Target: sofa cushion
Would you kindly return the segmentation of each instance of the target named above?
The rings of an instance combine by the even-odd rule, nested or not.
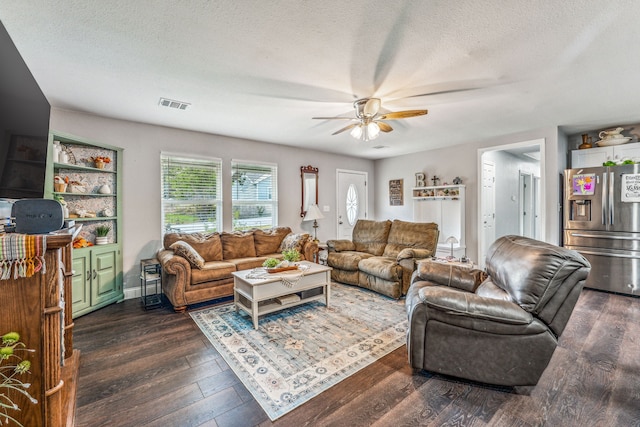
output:
[[[385,257],[378,257],[377,256],[366,258],[361,260],[358,265],[359,270],[363,273],[393,282],[398,282],[402,280],[402,267],[393,259]]]
[[[187,243],[196,250],[199,255],[206,261],[204,262],[222,260],[222,247],[219,233],[168,233],[164,235],[163,243],[165,248],[168,248],[177,241],[183,241]]]
[[[258,229],[254,230],[254,241],[256,253],[257,256],[263,256],[277,252],[283,240],[292,230],[288,227],[275,227],[267,230]]]
[[[239,258],[254,257],[256,256],[256,252],[254,244],[254,236],[253,232],[223,232],[221,235],[223,259],[227,260]]]
[[[345,251],[337,253],[329,252],[327,259],[327,264],[333,268],[336,269],[352,271],[357,271],[359,263],[361,260],[374,256],[368,253],[352,251]]]
[[[369,253],[376,256],[382,255],[386,246],[391,225],[391,221],[388,220],[380,221],[367,220],[359,219],[354,227],[352,234],[352,240],[355,246],[355,251]]]
[[[308,233],[289,233],[282,241],[279,248],[279,252],[285,252],[283,251],[294,249],[303,254],[303,249],[306,242],[309,240],[310,236]]]
[[[232,263],[224,261],[214,261],[210,262],[206,262],[201,270],[192,270],[191,275],[191,286],[223,279],[231,278],[234,271],[236,271],[236,266]]]
[[[407,222],[399,220],[394,220],[390,228],[388,239],[383,255],[387,257],[396,258],[401,251],[406,248],[415,248],[430,249],[435,253],[439,234],[437,223],[427,223]]]
[[[183,241],[177,241],[172,244],[168,247],[171,249],[178,255],[188,260],[191,265],[201,270],[206,262],[204,260],[193,247],[187,243]]]

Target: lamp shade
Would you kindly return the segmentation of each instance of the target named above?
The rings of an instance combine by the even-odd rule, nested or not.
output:
[[[457,238],[454,236],[450,236],[446,239],[445,243],[450,244],[455,244],[459,243]]]
[[[309,205],[308,209],[303,219],[303,221],[307,221],[320,219],[324,218],[319,208],[316,204],[313,204]]]

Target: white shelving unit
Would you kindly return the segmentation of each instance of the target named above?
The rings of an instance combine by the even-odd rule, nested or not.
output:
[[[440,257],[450,256],[451,251],[451,245],[446,243],[447,237],[454,236],[458,241],[453,247],[455,257],[460,258],[466,255],[465,232],[465,185],[443,185],[440,186],[415,187],[412,191],[414,222],[434,222],[438,224],[439,230],[439,237],[436,255]]]

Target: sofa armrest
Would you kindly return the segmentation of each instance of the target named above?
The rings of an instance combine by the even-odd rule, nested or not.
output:
[[[157,257],[162,266],[163,280],[162,289],[174,307],[182,307],[186,306],[186,300],[185,293],[186,287],[191,281],[191,266],[187,260],[183,257],[175,254],[172,250],[163,249],[158,252]]]
[[[328,252],[355,251],[355,245],[352,241],[344,239],[339,240],[328,240],[327,242]]]
[[[304,245],[302,249],[302,256],[303,254],[305,260],[313,262],[317,261],[316,260],[317,255],[319,251],[318,243],[313,241],[314,240],[308,240]]]
[[[421,302],[431,308],[456,316],[486,320],[515,325],[529,325],[534,319],[532,315],[513,302],[482,297],[475,294],[455,289],[439,286],[426,286],[419,289],[419,297]]]
[[[423,259],[428,258],[433,256],[433,250],[428,249],[416,248],[405,248],[400,251],[397,256],[397,262],[402,260],[411,258],[416,259]]]

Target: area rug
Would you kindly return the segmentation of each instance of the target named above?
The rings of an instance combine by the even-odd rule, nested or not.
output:
[[[254,330],[250,317],[243,313],[236,313],[233,303],[189,313],[196,323],[271,419],[275,420],[375,361],[405,344],[406,338],[407,319],[403,300],[398,301],[364,289],[333,283],[331,289],[330,307],[326,307],[323,302],[312,302],[260,317],[259,330]]]

